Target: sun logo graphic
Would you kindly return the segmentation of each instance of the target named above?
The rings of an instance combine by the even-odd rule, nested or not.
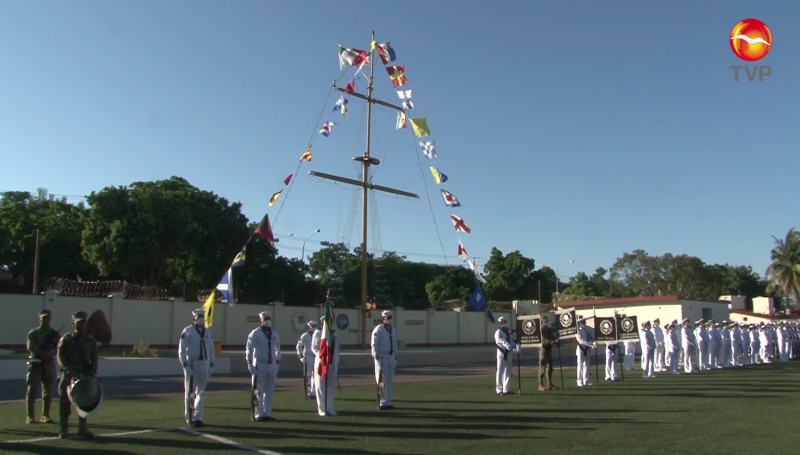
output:
[[[734,54],[741,59],[747,61],[756,61],[761,59],[769,53],[772,45],[772,38],[770,30],[764,23],[756,19],[746,19],[736,24],[731,31],[730,38],[730,45]]]

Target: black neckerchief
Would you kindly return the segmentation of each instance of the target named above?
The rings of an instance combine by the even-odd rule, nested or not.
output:
[[[268,358],[268,362],[271,363],[272,361],[272,354],[271,333],[271,329],[263,326],[261,326],[261,331],[263,332],[267,339],[268,343],[268,349],[269,353]]]
[[[393,351],[392,334],[392,330],[391,326],[387,323],[385,323],[383,324],[386,330],[388,331],[390,340],[390,351],[389,355],[393,355]]]
[[[205,360],[207,356],[207,354],[204,341],[205,329],[206,328],[202,328],[202,331],[198,326],[194,326],[195,329],[200,336],[200,359],[198,360]]]

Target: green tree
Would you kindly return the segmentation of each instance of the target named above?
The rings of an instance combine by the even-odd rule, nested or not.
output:
[[[444,273],[438,276],[426,284],[425,287],[429,300],[434,307],[438,307],[443,301],[454,299],[468,300],[475,285],[475,278],[473,272],[461,266],[451,266],[445,268]]]
[[[40,188],[36,196],[26,192],[7,192],[0,195],[0,269],[4,269],[16,276],[23,276],[26,282],[31,282],[34,271],[36,232],[39,228],[39,276],[41,281],[49,277],[90,280],[97,279],[98,269],[84,259],[81,254],[81,233],[83,229],[82,218],[87,211],[82,203],[76,205],[68,204],[65,198],[57,199],[48,193],[46,189]]]
[[[795,309],[800,301],[800,233],[792,227],[787,233],[784,239],[779,239],[773,236],[776,245],[771,251],[770,257],[772,262],[768,267],[765,274],[768,281],[767,292],[776,292],[787,300]]]
[[[214,286],[248,237],[247,219],[241,212],[241,203],[233,204],[211,192],[199,190],[180,177],[173,177],[168,180],[152,182],[136,182],[127,187],[108,187],[98,192],[92,192],[88,199],[91,210],[85,218],[85,229],[83,233],[83,255],[106,276],[120,276],[136,284],[153,285],[169,285]]]
[[[502,252],[495,247],[491,252],[489,259],[484,267],[484,271],[487,273],[485,289],[488,299],[498,301],[508,301],[520,299],[527,299],[532,297],[532,290],[530,285],[533,281],[535,261],[522,255],[520,251],[516,250],[504,256]]]

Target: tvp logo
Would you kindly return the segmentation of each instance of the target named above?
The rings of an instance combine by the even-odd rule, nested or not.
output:
[[[772,45],[772,37],[770,29],[762,21],[755,19],[745,19],[734,26],[730,34],[730,45],[734,54],[742,60],[750,62],[759,60],[765,57],[771,49]],[[767,66],[754,66],[751,73],[750,67],[746,66],[731,66],[730,68],[735,70],[735,81],[739,82],[739,70],[744,68],[747,74],[748,80],[752,82],[758,73],[759,81],[763,81],[764,77],[771,75],[772,71],[771,67]]]

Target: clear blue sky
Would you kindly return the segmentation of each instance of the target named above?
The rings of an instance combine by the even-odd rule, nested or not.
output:
[[[578,271],[611,266],[621,254],[640,248],[652,254],[687,253],[710,263],[748,264],[763,274],[773,239],[797,224],[796,176],[800,162],[800,1],[779,1],[639,2],[511,2],[411,1],[407,2],[147,1],[3,2],[0,25],[0,190],[30,190],[45,187],[55,194],[84,195],[107,186],[180,176],[199,187],[243,204],[245,215],[257,222],[267,210],[274,219],[281,201],[268,210],[268,200],[295,167],[310,138],[333,79],[340,77],[336,45],[368,49],[373,28],[379,41],[390,41],[406,71],[417,107],[411,114],[428,119],[439,158],[418,165],[412,130],[394,131],[394,112],[376,109],[377,156],[383,161],[374,182],[423,194],[426,182],[449,261],[454,263],[457,239],[448,215],[459,214],[473,230],[461,236],[470,255],[486,259],[493,245],[506,253],[518,249],[541,264],[557,267],[563,280]],[[356,177],[349,157],[363,148],[357,141],[364,106],[353,100],[348,118],[330,112],[337,95],[332,95],[322,119],[339,123],[330,138],[315,138],[313,162],[304,164],[273,228],[278,235],[323,230],[307,244],[306,254],[319,248],[318,240],[336,241],[342,236],[353,191],[308,177],[309,170]],[[383,249],[428,254],[408,259],[444,262],[426,196],[417,202],[378,196]],[[764,21],[774,34],[772,51],[761,62],[742,62],[732,53],[727,39],[736,22],[751,17]],[[734,81],[731,65],[771,65],[773,73],[762,82]],[[377,67],[376,95],[396,103],[397,99],[387,76]],[[284,237],[279,245],[283,255],[299,257],[300,243]],[[463,207],[451,210],[444,206],[439,187],[456,194]],[[434,162],[451,180],[437,188],[427,168]]]

